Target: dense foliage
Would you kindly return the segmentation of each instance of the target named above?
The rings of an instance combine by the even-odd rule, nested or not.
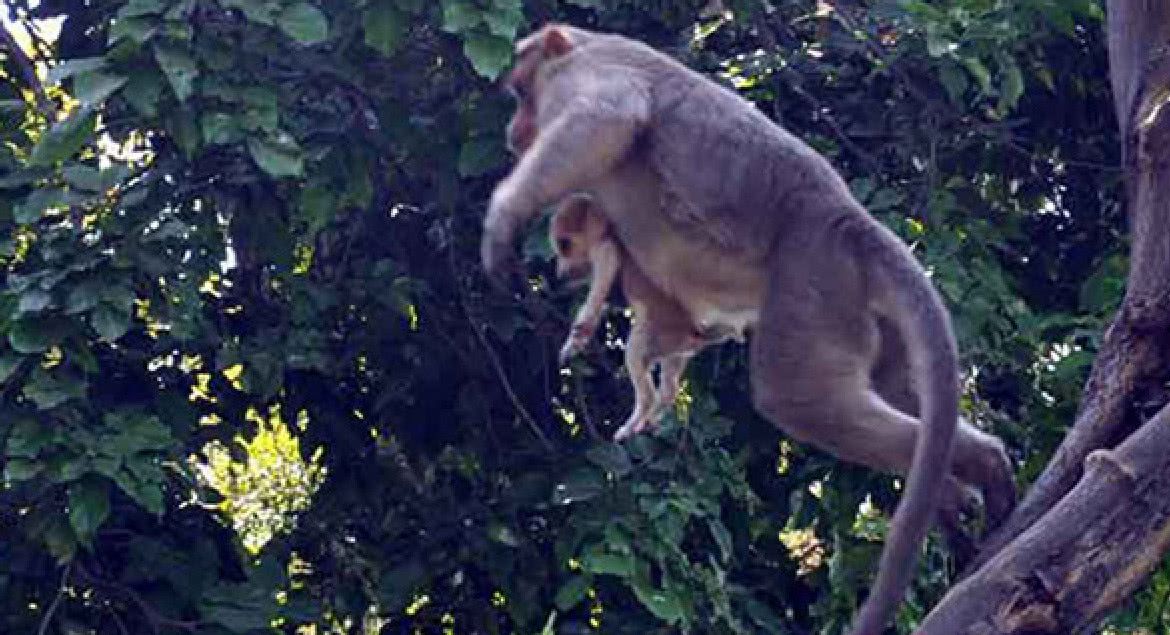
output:
[[[897,491],[894,481],[786,441],[749,407],[743,349],[730,343],[692,363],[682,405],[658,433],[619,446],[606,441],[632,403],[619,360],[627,317],[616,307],[596,347],[566,370],[554,361],[576,294],[552,283],[547,246],[536,230],[524,247],[532,283],[516,296],[487,285],[478,266],[479,227],[488,193],[509,164],[501,135],[512,104],[494,82],[510,62],[512,41],[534,24],[557,18],[636,36],[727,82],[833,159],[863,202],[915,246],[953,310],[968,378],[964,409],[1009,442],[1023,484],[1039,471],[1070,421],[1100,330],[1119,299],[1125,266],[1116,127],[1111,115],[1100,6],[1092,0],[904,0],[865,3],[786,1],[528,0],[5,0],[9,38],[0,50],[0,334],[0,465],[0,633],[511,632],[840,632],[864,592]],[[933,541],[899,624],[906,633],[954,574],[948,554]],[[1117,622],[1127,628],[1159,627],[1170,578],[1162,574]]]

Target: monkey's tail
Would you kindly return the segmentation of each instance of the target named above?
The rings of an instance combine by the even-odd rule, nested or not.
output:
[[[900,503],[892,519],[877,578],[856,620],[852,635],[879,635],[903,598],[918,563],[918,554],[939,505],[941,485],[950,469],[953,444],[959,418],[959,385],[957,348],[949,317],[940,297],[907,246],[891,231],[875,219],[866,215],[869,226],[857,233],[859,253],[872,255],[882,294],[893,301],[888,309],[907,343],[920,403],[921,429]]]

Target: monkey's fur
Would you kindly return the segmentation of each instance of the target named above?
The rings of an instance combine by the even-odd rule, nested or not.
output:
[[[571,331],[560,352],[562,365],[582,349],[595,332],[605,300],[620,275],[620,286],[633,311],[634,321],[629,333],[625,353],[626,366],[635,395],[634,409],[624,425],[615,432],[614,440],[618,441],[651,428],[675,401],[680,388],[681,376],[690,358],[702,348],[738,336],[729,329],[718,325],[705,328],[695,322],[680,303],[654,287],[612,235],[609,222],[587,196],[575,195],[561,202],[550,220],[549,237],[556,255],[557,277],[572,279],[589,278],[589,291],[574,320]],[[654,364],[659,365],[659,386],[655,388],[652,373]]]
[[[619,36],[551,24],[519,43],[517,64],[508,81],[519,102],[507,134],[520,161],[492,194],[480,251],[487,272],[498,275],[514,256],[514,235],[539,209],[577,191],[590,194],[609,219],[617,239],[654,286],[683,305],[698,323],[752,328],[749,348],[753,402],[759,412],[788,434],[851,461],[907,475],[903,498],[894,516],[874,585],[855,622],[855,635],[878,635],[903,595],[917,561],[917,551],[941,500],[944,512],[953,511],[966,483],[981,490],[990,527],[999,524],[1016,504],[1011,467],[1000,441],[959,420],[959,384],[956,347],[947,311],[908,248],[854,199],[842,178],[819,153],[771,121],[746,100],[644,44]]]

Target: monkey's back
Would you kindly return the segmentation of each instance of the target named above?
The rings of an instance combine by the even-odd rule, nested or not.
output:
[[[867,215],[828,161],[803,141],[770,120],[756,106],[734,92],[645,44],[617,35],[600,35],[596,43],[581,47],[589,62],[613,65],[615,70],[636,75],[647,88],[651,102],[650,117],[640,142],[649,165],[661,180],[666,211],[679,223],[696,225],[724,247],[739,250],[749,257],[764,257],[775,244],[778,234],[794,224],[802,226],[832,224],[839,215]]]

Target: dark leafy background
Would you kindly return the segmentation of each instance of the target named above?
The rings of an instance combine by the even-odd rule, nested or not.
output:
[[[1119,300],[1125,265],[1115,124],[1110,113],[1101,6],[1093,0],[876,0],[872,2],[585,0],[93,0],[5,0],[8,31],[21,34],[26,55],[0,52],[0,252],[4,267],[0,309],[0,463],[0,631],[7,633],[440,633],[841,632],[867,585],[897,493],[892,480],[787,441],[750,410],[742,347],[706,351],[691,365],[682,407],[657,433],[618,447],[605,441],[630,408],[631,393],[620,368],[624,313],[616,308],[587,357],[560,371],[554,358],[577,296],[551,283],[548,250],[537,230],[524,245],[532,284],[516,297],[487,286],[476,261],[479,230],[487,195],[510,164],[501,137],[512,104],[497,85],[517,37],[553,18],[645,39],[732,86],[833,159],[864,204],[915,246],[954,313],[967,379],[967,415],[1007,439],[1023,484],[1040,470],[1072,416],[1103,323]],[[947,552],[932,540],[898,627],[907,633],[955,573]],[[1170,578],[1165,570],[1114,620],[1116,633],[1160,626]]]

